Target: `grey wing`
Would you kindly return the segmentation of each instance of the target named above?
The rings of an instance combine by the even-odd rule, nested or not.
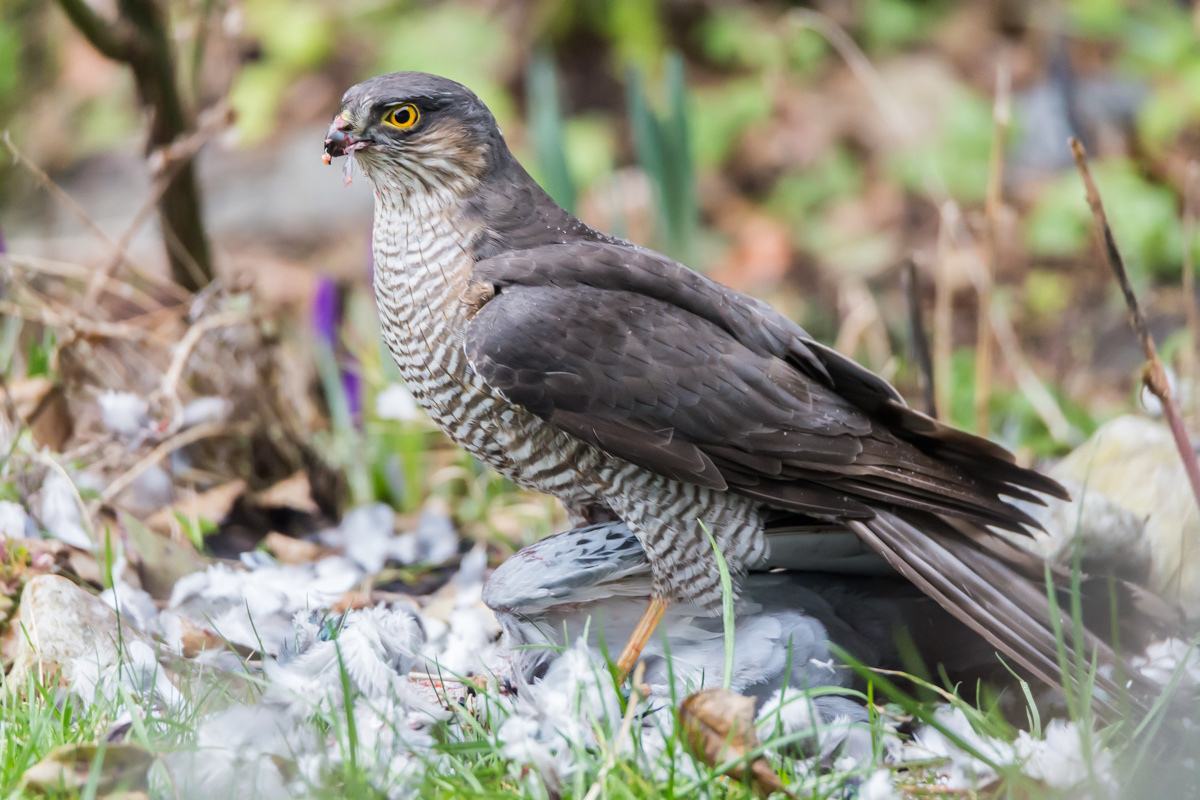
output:
[[[907,408],[887,382],[817,343],[766,306],[708,281],[649,251],[591,243],[526,251],[478,264],[476,278],[491,283],[497,293],[467,327],[466,354],[484,379],[512,400],[573,435],[662,475],[759,498],[767,506],[842,520],[901,573],[1034,674],[1057,683],[1055,631],[1044,587],[1011,569],[981,529],[976,537],[962,535],[928,512],[1013,529],[1037,523],[1003,498],[1038,499],[1026,488],[1063,496],[1066,492],[1052,480],[1016,466],[1010,454],[990,442],[953,430]],[[1114,704],[1122,687],[1105,678],[1099,705]],[[1077,645],[1088,651],[1100,644],[1089,634]],[[1105,662],[1120,661],[1112,651],[1101,647]]]
[[[1016,529],[1034,520],[1003,500],[1001,494],[1033,497],[1013,485],[927,453],[896,434],[819,377],[811,376],[790,360],[743,341],[717,322],[660,298],[633,291],[582,285],[565,286],[508,284],[479,311],[468,326],[465,343],[467,356],[482,378],[508,398],[561,429],[612,454],[673,479],[743,494],[775,507],[804,514],[865,519],[873,516],[872,504],[882,503],[947,514],[981,523]]]

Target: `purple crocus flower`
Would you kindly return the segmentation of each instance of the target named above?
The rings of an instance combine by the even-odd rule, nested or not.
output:
[[[330,277],[322,275],[317,278],[316,288],[313,295],[311,320],[313,329],[319,339],[332,347],[336,346],[341,318],[341,299],[337,283]]]
[[[318,277],[312,301],[311,324],[320,345],[326,347],[336,360],[350,416],[357,422],[361,417],[361,382],[353,356],[344,348],[339,333],[343,315],[343,300],[342,291],[337,282],[329,276],[322,275]]]

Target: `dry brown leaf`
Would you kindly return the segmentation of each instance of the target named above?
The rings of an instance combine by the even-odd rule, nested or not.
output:
[[[0,389],[0,403],[7,404],[10,396],[13,404],[17,412],[23,419],[28,420],[42,400],[44,396],[54,388],[55,384],[49,379],[43,376],[38,376],[13,380],[8,384],[7,391]]]
[[[56,795],[65,791],[74,792],[82,790],[87,786],[92,765],[99,758],[101,762],[96,792],[99,796],[116,790],[137,791],[147,788],[147,773],[155,757],[144,748],[129,742],[104,745],[63,745],[55,748],[43,759],[25,771],[21,779],[20,787],[27,792]]]
[[[176,540],[155,532],[131,515],[121,512],[117,515],[119,523],[127,538],[129,559],[137,571],[142,586],[155,600],[165,600],[169,598],[176,582],[182,577],[205,568],[208,562],[187,539]]]
[[[258,494],[255,499],[256,505],[266,507],[286,508],[315,516],[321,514],[320,509],[312,497],[312,491],[307,472],[299,471]]]
[[[694,693],[684,700],[680,708],[680,717],[687,741],[698,759],[714,768],[742,757],[759,746],[754,723],[755,700],[717,687]],[[764,796],[778,791],[794,798],[760,754],[749,761],[750,781],[755,789]],[[746,762],[741,762],[728,769],[727,774],[738,780],[744,780],[746,772]]]
[[[238,479],[201,493],[195,494],[157,512],[146,521],[146,525],[155,531],[168,532],[177,522],[176,513],[188,518],[202,519],[218,523],[228,515],[234,504],[245,492],[247,487],[245,481]]]
[[[192,658],[207,650],[224,647],[225,641],[213,632],[199,627],[186,618],[181,617],[181,634],[180,638],[183,656]]]
[[[74,422],[62,387],[43,376],[13,380],[8,387],[14,407],[21,418],[31,428],[36,444],[60,453],[74,432]],[[9,401],[5,392],[0,389],[0,409]]]
[[[404,607],[415,612],[415,608],[412,603],[412,599],[407,595],[400,593],[377,590],[366,592],[356,589],[352,589],[341,596],[330,608],[333,613],[340,614],[350,610],[356,610],[373,607],[383,603],[390,607]]]
[[[331,551],[315,543],[288,536],[279,532],[273,531],[266,535],[262,543],[271,554],[282,564],[302,564],[315,562]]]

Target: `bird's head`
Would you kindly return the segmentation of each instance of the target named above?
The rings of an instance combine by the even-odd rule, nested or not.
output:
[[[347,91],[325,139],[325,163],[342,156],[357,160],[379,194],[403,197],[419,192],[448,191],[462,195],[469,193],[497,162],[509,155],[493,115],[474,93],[460,84],[438,76],[416,72],[399,72],[382,75],[355,85]]]

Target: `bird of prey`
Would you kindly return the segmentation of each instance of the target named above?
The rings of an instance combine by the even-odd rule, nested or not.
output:
[[[663,255],[591,228],[555,204],[515,159],[488,108],[468,88],[440,76],[406,71],[378,76],[348,89],[326,137],[324,161],[343,155],[355,159],[374,189],[375,286],[383,335],[414,397],[456,443],[519,485],[559,497],[577,524],[621,519],[643,545],[652,572],[652,599],[617,662],[628,675],[668,604],[682,598],[718,614],[722,594],[714,541],[738,587],[747,570],[768,554],[767,526],[825,530],[832,521],[857,536],[896,570],[1030,673],[1054,685],[1062,679],[1054,631],[1072,626],[1052,619],[1040,565],[988,528],[1022,532],[1035,521],[1005,498],[1037,502],[1040,493],[1062,497],[1066,492],[1051,479],[1017,466],[1007,450],[913,411],[886,381],[817,341],[769,305],[712,281]],[[1066,646],[1114,663],[1116,654],[1087,633]],[[1111,708],[1125,688],[1101,671],[1094,694]]]

